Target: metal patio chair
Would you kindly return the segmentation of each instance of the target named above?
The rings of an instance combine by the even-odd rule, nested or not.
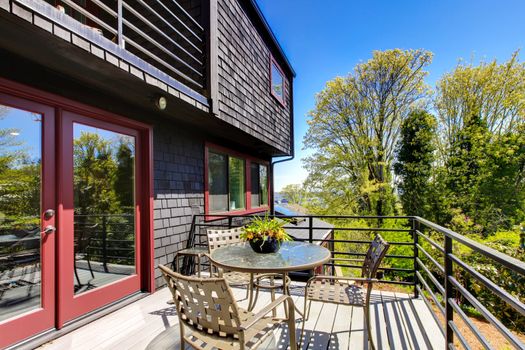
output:
[[[304,326],[309,317],[311,302],[314,301],[363,307],[369,343],[372,350],[375,349],[371,333],[370,316],[370,300],[373,284],[379,280],[376,277],[378,269],[390,246],[378,233],[370,245],[363,262],[361,277],[328,276],[324,275],[320,275],[314,276],[308,280],[305,288],[304,311],[304,318],[299,342],[301,342],[304,335]],[[339,261],[355,261],[355,259],[332,258],[330,262]]]
[[[249,301],[248,310],[252,310],[256,303],[259,292],[259,289],[269,289],[272,293],[272,301],[274,298],[273,292],[277,289],[284,288],[284,284],[274,284],[275,279],[282,279],[282,275],[278,274],[268,273],[251,275],[250,273],[233,271],[224,271],[220,268],[216,268],[218,277],[223,277],[230,286],[246,286],[247,290],[246,297]],[[221,247],[243,243],[243,240],[239,237],[242,232],[242,227],[238,227],[234,228],[221,230],[207,230],[208,248],[210,253],[214,250]],[[287,275],[286,278],[286,284],[290,286],[291,280]],[[256,297],[253,296],[254,286],[257,290]]]
[[[265,307],[256,314],[239,307],[230,288],[224,278],[201,278],[181,275],[162,265],[158,265],[173,296],[179,318],[180,332],[180,349],[184,349],[186,344],[196,349],[256,349],[268,336],[273,335],[272,330],[285,321],[288,325],[290,349],[296,350],[295,323],[294,304],[290,296],[282,296]],[[265,316],[282,304],[286,306],[288,316],[285,320]],[[191,328],[191,332],[186,333],[185,327]]]

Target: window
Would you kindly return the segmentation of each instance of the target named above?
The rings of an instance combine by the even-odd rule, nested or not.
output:
[[[271,94],[278,100],[280,104],[284,106],[285,94],[285,85],[284,74],[274,59],[270,55],[270,82]]]
[[[252,162],[250,172],[251,170],[251,207],[254,208],[268,205],[268,187],[267,170],[267,166],[265,165]]]
[[[228,165],[227,161],[228,157],[225,155],[213,152],[209,152],[208,159],[208,180],[209,202],[209,208],[211,212],[220,212],[229,210],[228,201]]]
[[[231,211],[252,212],[264,210],[268,205],[268,190],[269,185],[268,176],[268,166],[266,162],[228,150],[218,146],[206,146],[207,155],[206,192],[206,213],[225,213]]]
[[[245,182],[244,178],[245,170],[245,163],[242,159],[234,157],[229,157],[229,174],[228,178],[229,182],[229,198],[230,196],[229,204],[230,202],[229,209],[234,210],[245,209]]]

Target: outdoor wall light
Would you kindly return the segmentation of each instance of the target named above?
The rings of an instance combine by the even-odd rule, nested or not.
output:
[[[155,103],[156,107],[160,110],[165,110],[167,106],[167,99],[163,96],[157,96],[155,99]]]

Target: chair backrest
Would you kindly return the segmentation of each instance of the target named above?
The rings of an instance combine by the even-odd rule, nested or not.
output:
[[[365,257],[362,269],[362,277],[367,278],[375,278],[379,267],[381,263],[389,248],[389,245],[378,233],[370,245]]]
[[[240,235],[242,232],[242,228],[240,227],[230,229],[222,230],[215,230],[209,229],[207,230],[208,246],[210,254],[214,250],[218,248],[231,245],[238,244],[242,242]]]
[[[239,333],[240,320],[237,305],[232,292],[223,278],[201,278],[185,276],[175,272],[163,265],[158,265],[166,281],[171,292],[176,305],[179,322],[183,322],[197,330],[210,334],[211,333],[225,337],[236,335]]]

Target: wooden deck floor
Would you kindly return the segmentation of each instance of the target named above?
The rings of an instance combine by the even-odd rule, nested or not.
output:
[[[166,303],[170,296],[169,290],[165,288],[155,293],[55,340],[42,346],[41,350],[68,349],[82,350],[95,349],[161,349],[177,349],[178,327],[178,320],[173,306]],[[444,338],[423,300],[415,299],[406,294],[376,291],[373,296],[372,315],[372,328],[377,349],[444,349]],[[305,326],[307,341],[303,343],[302,349],[368,349],[362,308],[329,304],[313,303],[310,317]],[[287,330],[284,326],[274,331],[274,336],[258,349],[285,349],[287,345]],[[302,288],[298,285],[291,290],[296,304],[302,311],[303,305]],[[256,311],[270,301],[270,293],[262,293],[257,304]],[[246,290],[236,289],[235,293],[239,300],[244,298]],[[302,319],[298,316],[297,335],[299,335]],[[247,301],[243,300],[239,304],[246,307]]]

